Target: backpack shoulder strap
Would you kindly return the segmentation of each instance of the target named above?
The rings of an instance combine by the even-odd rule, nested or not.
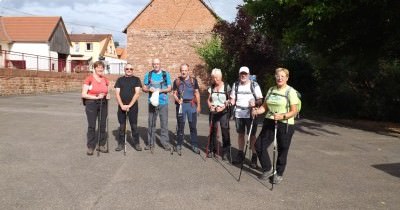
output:
[[[251,82],[250,88],[253,96],[255,100],[256,98],[257,100],[256,96],[255,91],[256,82],[255,82],[252,80],[250,80]]]
[[[271,86],[267,92],[265,99],[265,101],[271,96],[273,89],[273,85],[272,88]]]
[[[166,71],[162,70],[163,83],[164,81],[165,83],[166,85],[167,83],[167,75]]]
[[[238,92],[239,81],[237,81],[234,83],[235,87],[235,103],[236,105]]]
[[[229,85],[228,84],[224,84],[224,91],[226,98],[227,101],[228,99],[228,87]]]
[[[148,85],[151,85],[152,81],[152,77],[153,71],[152,69],[148,74]]]
[[[286,90],[285,95],[287,102],[287,109],[289,112],[290,108],[290,104],[289,95],[290,92],[293,88],[292,87],[288,85],[288,89]]]

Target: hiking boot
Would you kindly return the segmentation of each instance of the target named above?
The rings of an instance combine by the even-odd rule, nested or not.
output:
[[[124,145],[123,144],[119,144],[117,147],[116,149],[115,147],[115,151],[118,151],[116,152],[123,150],[124,149]]]
[[[142,151],[142,148],[139,143],[138,143],[134,145],[134,149],[137,151]]]
[[[104,146],[99,146],[101,147],[97,147],[96,150],[97,151],[99,151],[103,153],[108,153],[108,151],[106,147]]]
[[[176,147],[177,153],[180,157],[182,154],[182,146],[179,145]]]
[[[88,148],[87,153],[88,157],[89,156],[93,155],[94,151],[94,149],[92,148]]]
[[[243,151],[239,151],[236,157],[236,159],[231,163],[236,164],[241,164],[244,160],[245,159]]]
[[[193,145],[192,150],[195,154],[200,154],[200,150],[195,146],[194,147]]]
[[[144,148],[144,150],[150,150],[151,149],[151,145],[149,144],[147,144]]]
[[[283,178],[283,176],[275,175],[272,180],[272,183],[275,184],[280,184],[282,182]]]
[[[273,176],[274,173],[273,172],[271,168],[270,170],[266,171],[265,171],[260,175],[257,177],[261,180],[265,180],[272,176]]]
[[[252,154],[250,166],[251,168],[256,169],[257,167],[257,155],[256,154]]]

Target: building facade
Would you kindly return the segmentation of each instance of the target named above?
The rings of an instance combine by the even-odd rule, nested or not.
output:
[[[183,63],[188,63],[193,71],[192,74],[198,78],[201,86],[204,87],[204,80],[209,77],[204,74],[205,70],[203,61],[196,53],[195,47],[211,37],[213,28],[219,18],[202,0],[151,0],[147,6],[128,24],[124,31],[127,35],[127,61],[131,63],[135,66],[137,75],[143,79],[145,73],[151,69],[151,62],[153,58],[159,58],[163,69],[170,71],[173,79],[179,75],[179,66]]]

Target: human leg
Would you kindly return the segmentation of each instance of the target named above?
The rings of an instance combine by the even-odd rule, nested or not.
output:
[[[160,105],[158,110],[160,118],[160,125],[161,129],[160,138],[161,143],[163,146],[165,150],[170,150],[171,148],[169,144],[169,140],[168,123],[168,105]]]

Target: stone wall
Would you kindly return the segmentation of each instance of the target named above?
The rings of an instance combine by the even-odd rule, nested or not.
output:
[[[204,69],[205,64],[195,51],[195,46],[199,46],[200,43],[211,37],[211,32],[214,26],[218,22],[218,18],[201,0],[152,0],[143,11],[139,13],[126,29],[127,37],[127,60],[134,65],[137,70],[136,75],[143,80],[145,72],[152,68],[151,64],[152,58],[160,58],[162,67],[170,71],[173,79],[179,75],[179,68],[182,63],[188,63],[192,71],[192,75],[199,79],[200,87],[203,91],[208,81],[208,75]]]
[[[196,77],[199,81],[200,89],[204,89],[208,82],[208,74],[206,73],[205,64],[195,51],[195,47],[205,40],[211,38],[211,32],[178,31],[156,30],[135,30],[131,29],[129,32],[128,43],[128,55],[127,60],[135,66],[135,76],[140,77],[142,81],[146,72],[152,69],[151,63],[153,58],[160,58],[162,68],[170,71],[172,79],[176,78],[179,74],[179,68],[181,64],[186,63],[190,65],[191,75]]]
[[[21,95],[31,95],[47,93],[67,92],[76,91],[80,92],[82,87],[83,81],[88,74],[71,74],[55,72],[35,71],[15,69],[0,69],[0,96]],[[111,82],[110,84],[113,88],[114,82],[117,77],[116,75],[108,75],[107,77]]]

